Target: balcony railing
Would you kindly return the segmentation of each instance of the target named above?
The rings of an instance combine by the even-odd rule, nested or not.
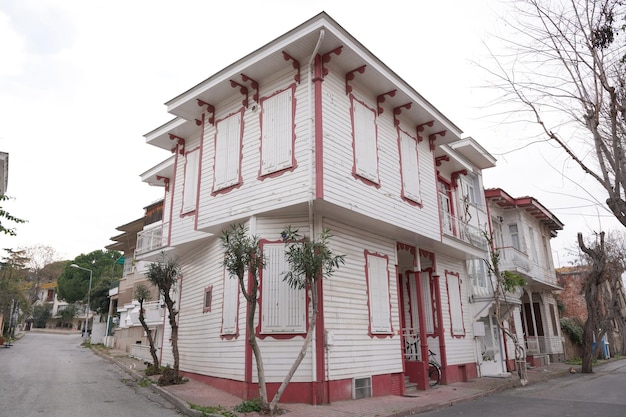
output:
[[[141,231],[137,235],[136,256],[154,251],[166,246],[167,238],[167,223],[164,223],[160,226]]]
[[[517,272],[532,278],[537,281],[549,284],[556,285],[556,273],[555,269],[540,264],[540,259],[534,259],[527,254],[519,250],[512,247],[505,247],[503,248],[498,248],[500,255],[499,267],[501,271],[507,270]]]
[[[536,355],[543,354],[559,354],[563,353],[563,347],[562,338],[557,336],[529,336],[526,341],[526,345],[527,353]]]
[[[440,211],[442,222],[442,231],[445,235],[452,236],[465,242],[470,244],[475,247],[485,250],[488,248],[488,242],[482,231],[476,225],[472,224],[468,221],[465,221],[442,210]]]

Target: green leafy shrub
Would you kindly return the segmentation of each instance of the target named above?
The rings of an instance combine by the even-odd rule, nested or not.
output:
[[[158,380],[157,384],[160,386],[176,385],[184,383],[184,379],[179,375],[177,375],[175,371],[169,365],[164,368],[162,373]]]
[[[582,346],[583,336],[583,329],[580,323],[577,319],[569,318],[562,318],[560,321],[561,328],[563,332],[569,336],[572,341],[577,345]]]
[[[245,400],[241,403],[234,407],[234,411],[241,413],[256,412],[260,412],[262,408],[261,406],[261,402],[259,398],[257,398],[250,400]]]
[[[222,406],[213,407],[207,406],[201,406],[196,404],[190,403],[189,406],[192,409],[196,410],[201,411],[203,416],[206,416],[207,414],[214,415],[221,415],[225,417],[237,417],[236,414],[226,409]]]

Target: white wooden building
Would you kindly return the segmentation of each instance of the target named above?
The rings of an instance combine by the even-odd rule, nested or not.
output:
[[[179,261],[182,273],[176,291],[179,320],[180,369],[191,378],[202,380],[247,399],[259,395],[253,355],[245,340],[246,302],[238,292],[237,281],[225,275],[220,233],[232,224],[243,223],[260,239],[269,266],[262,272],[257,332],[264,359],[270,396],[275,392],[301,347],[307,324],[307,298],[304,291],[289,290],[281,275],[286,270],[280,233],[288,224],[314,239],[325,227],[331,230],[332,251],[346,255],[346,263],[331,278],[320,283],[321,305],[314,341],[281,401],[319,404],[363,396],[402,395],[411,383],[428,390],[426,370],[429,349],[435,353],[443,369],[442,383],[463,382],[478,376],[478,359],[470,301],[471,287],[466,262],[487,257],[488,249],[483,233],[489,220],[483,192],[481,170],[494,166],[496,160],[472,138],[462,138],[462,131],[326,14],[320,14],[165,103],[174,119],[145,135],[147,144],[165,149],[171,156],[142,175],[144,182],[164,187],[164,219],[139,233],[136,256],[139,261],[155,260],[162,252]],[[167,324],[163,333],[162,361],[172,363]]]

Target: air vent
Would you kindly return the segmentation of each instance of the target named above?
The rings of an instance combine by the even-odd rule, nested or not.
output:
[[[371,377],[364,378],[355,378],[353,381],[353,399],[367,398],[372,396],[372,390]]]

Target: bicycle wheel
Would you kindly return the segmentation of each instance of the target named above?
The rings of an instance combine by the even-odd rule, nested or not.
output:
[[[440,382],[441,375],[441,371],[438,365],[431,362],[429,364],[429,383],[432,388]]]

